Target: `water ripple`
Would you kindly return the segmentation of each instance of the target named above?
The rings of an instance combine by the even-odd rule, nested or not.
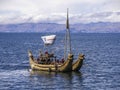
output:
[[[32,50],[33,53],[35,57],[38,57],[39,50],[43,47],[43,43],[40,37],[44,34],[36,33],[20,33],[22,34],[12,33],[13,34],[8,33],[4,34],[5,33],[0,33],[0,89],[3,90],[18,90],[16,89],[22,90],[26,90],[24,89],[31,90],[40,90],[44,89],[61,90],[119,90],[120,88],[120,58],[120,54],[119,56],[120,50],[120,34],[73,34],[72,37],[72,51],[75,55],[74,56],[75,60],[80,52],[85,54],[85,59],[83,65],[83,66],[80,71],[81,72],[64,73],[34,72],[29,72],[28,69],[30,68],[29,63],[27,52],[28,50]],[[64,51],[64,47],[63,38],[64,40],[63,34],[57,34],[57,39],[55,43],[51,49],[56,55],[59,54],[60,59],[63,55]]]

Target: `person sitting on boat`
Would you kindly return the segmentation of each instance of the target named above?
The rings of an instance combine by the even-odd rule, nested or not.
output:
[[[36,64],[37,62],[39,65],[40,61],[39,56],[36,60]]]
[[[48,51],[46,51],[45,54],[48,54]]]
[[[50,58],[55,56],[54,55],[53,53],[48,53],[46,50],[45,55]]]
[[[56,62],[59,63],[59,60],[57,58]]]
[[[45,55],[46,56],[44,57],[49,58],[49,54],[46,50]]]
[[[38,63],[41,63],[42,59],[43,61],[43,56],[42,51],[40,51],[39,56],[37,59]]]
[[[63,60],[62,58],[61,63],[64,63],[64,59]]]
[[[52,53],[48,55],[50,56],[48,57],[54,57],[54,54]]]
[[[46,50],[45,55],[47,58],[51,58],[55,56],[54,55],[53,53],[49,54]]]
[[[47,64],[50,63],[50,59],[49,54],[46,50],[45,55],[45,60]]]
[[[39,58],[42,58],[43,56],[42,51],[40,51],[39,54]]]

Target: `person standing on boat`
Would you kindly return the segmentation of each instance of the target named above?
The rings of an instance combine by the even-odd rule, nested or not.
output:
[[[62,63],[64,63],[64,57],[61,62]]]
[[[39,59],[38,63],[39,62],[40,64],[43,59],[43,55],[41,50],[39,53],[38,61]]]
[[[49,53],[46,51],[45,54],[46,63],[49,63],[50,61]]]

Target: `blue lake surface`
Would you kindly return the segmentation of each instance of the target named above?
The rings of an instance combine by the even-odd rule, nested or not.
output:
[[[75,55],[74,58],[76,59],[79,53],[81,53],[85,54],[85,58],[84,63],[80,71],[78,72],[67,73],[37,72],[29,72],[28,69],[30,68],[29,63],[28,54],[28,50],[32,50],[33,53],[35,57],[37,57],[39,52],[39,50],[43,48],[43,43],[41,39],[41,36],[46,34],[36,33],[0,33],[0,90],[50,90],[48,89],[55,90],[106,90],[120,90],[120,33],[107,34],[101,33],[102,34],[93,33],[95,34],[85,33],[72,34],[72,51]],[[57,37],[54,45],[50,47],[50,51],[53,50],[57,56],[59,54],[58,58],[63,57],[64,47],[64,34],[57,34]]]

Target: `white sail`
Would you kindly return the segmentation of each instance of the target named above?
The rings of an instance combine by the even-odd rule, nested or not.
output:
[[[57,35],[50,35],[46,36],[43,36],[41,37],[45,45],[50,45],[54,43],[56,36]]]

